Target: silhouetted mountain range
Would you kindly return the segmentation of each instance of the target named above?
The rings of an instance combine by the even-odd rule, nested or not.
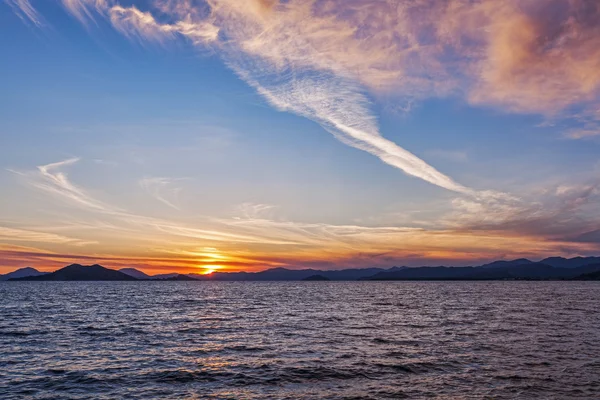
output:
[[[515,265],[508,263],[503,265],[499,265],[491,268],[483,266],[479,267],[426,267],[410,268],[399,271],[381,272],[365,279],[367,280],[513,280],[517,279],[528,280],[567,279],[573,279],[582,275],[595,272],[600,271],[600,264],[595,264],[572,268],[558,268],[548,265],[540,263],[522,263]]]
[[[124,281],[147,280],[178,281],[296,281],[326,280],[337,281],[362,280],[552,280],[600,280],[600,257],[577,257],[569,259],[558,257],[550,257],[538,262],[522,259],[508,261],[502,260],[474,267],[450,267],[446,266],[428,267],[393,267],[388,269],[376,268],[332,270],[322,270],[310,269],[294,270],[283,268],[274,268],[258,272],[215,272],[209,275],[172,273],[168,274],[150,275],[133,268],[124,268],[118,271],[97,265],[87,266],[73,264],[51,273],[40,272],[32,268],[23,268],[5,275],[0,275],[0,280],[23,281]]]

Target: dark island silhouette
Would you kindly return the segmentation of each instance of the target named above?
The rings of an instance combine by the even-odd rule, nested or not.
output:
[[[51,273],[41,275],[12,278],[8,280],[15,281],[25,280],[28,281],[132,281],[137,279],[131,276],[118,271],[106,268],[96,264],[89,266],[85,266],[78,264],[73,264]]]
[[[468,267],[456,267],[442,266],[375,268],[331,270],[273,268],[258,272],[214,272],[208,275],[171,273],[167,274],[150,275],[133,268],[125,268],[118,270],[110,269],[97,264],[87,266],[73,264],[50,273],[42,272],[30,267],[20,269],[4,275],[0,275],[0,280],[21,281],[359,281],[439,280],[600,280],[600,257],[577,257],[573,258],[551,257],[536,262],[525,259],[519,259],[510,261],[502,260],[478,266]]]
[[[31,267],[24,267],[26,268],[21,268],[9,273],[4,275],[0,275],[0,281],[19,278],[25,277],[29,277],[43,275],[47,274],[47,272],[41,272]]]

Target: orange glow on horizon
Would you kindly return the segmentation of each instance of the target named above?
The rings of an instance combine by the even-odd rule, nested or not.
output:
[[[205,265],[201,267],[204,268],[204,273],[203,271],[202,275],[209,275],[225,267],[221,266],[222,265]]]

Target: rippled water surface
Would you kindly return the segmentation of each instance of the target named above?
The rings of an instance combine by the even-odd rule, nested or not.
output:
[[[0,282],[0,399],[230,398],[238,399],[431,398],[600,398],[600,283],[588,282],[246,282],[242,283],[192,282]]]

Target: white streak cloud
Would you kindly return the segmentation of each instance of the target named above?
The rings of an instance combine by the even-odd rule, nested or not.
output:
[[[31,4],[29,0],[5,0],[6,4],[12,8],[16,15],[24,21],[29,21],[38,27],[40,27],[43,25],[41,17],[35,8]]]
[[[237,71],[243,77],[265,97],[271,105],[282,111],[289,111],[306,117],[317,122],[345,144],[370,153],[386,163],[401,170],[405,173],[446,189],[467,194],[475,194],[473,190],[459,184],[418,157],[389,140],[382,137],[377,126],[376,119],[369,110],[369,102],[357,86],[345,79],[328,74],[317,74],[312,76],[308,74],[303,78],[296,77],[298,74],[291,71],[287,74],[295,78],[276,79],[274,75],[262,76],[269,67],[260,63],[253,65],[245,61],[242,67],[235,65]],[[257,79],[264,81],[262,85]],[[275,79],[276,83],[269,83]]]
[[[166,39],[172,39],[178,34],[186,37],[196,45],[205,44],[216,40],[219,32],[218,28],[208,22],[193,22],[190,17],[180,20],[173,24],[162,24],[158,22],[150,12],[144,12],[135,7],[122,7],[117,5],[110,8],[110,19],[114,27],[128,37],[132,37],[159,42],[163,42]]]
[[[102,13],[114,2],[111,0],[61,0],[64,8],[73,16],[86,26],[87,26],[89,21],[95,21],[94,14],[97,13]]]
[[[139,183],[142,188],[158,201],[174,209],[179,210],[181,208],[177,205],[180,192],[181,192],[182,188],[173,186],[177,180],[168,178],[158,177],[148,177],[141,179]]]
[[[60,244],[66,244],[80,246],[96,243],[96,242],[85,241],[52,233],[42,232],[25,229],[12,228],[0,226],[0,240],[16,241],[37,242]]]
[[[566,137],[572,139],[587,139],[600,136],[600,126],[596,127],[584,128],[570,130],[566,133]]]
[[[63,167],[73,165],[79,161],[79,158],[72,158],[60,162],[44,165],[38,167],[38,174],[28,174],[32,179],[32,184],[38,188],[57,196],[63,197],[80,206],[93,209],[100,211],[118,211],[106,204],[93,198],[85,191],[72,184],[65,173],[59,170]]]

